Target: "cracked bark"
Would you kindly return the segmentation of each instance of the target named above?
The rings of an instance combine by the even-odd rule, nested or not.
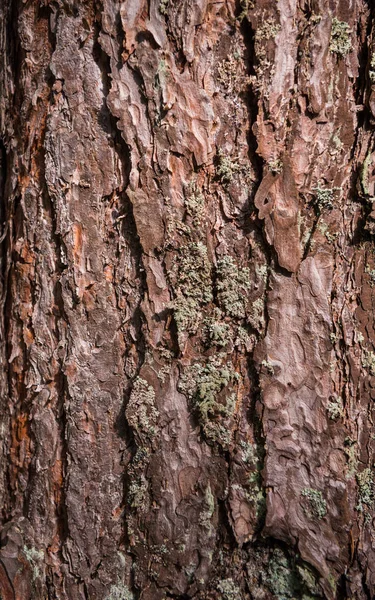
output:
[[[375,205],[375,14],[371,1],[317,0],[126,0],[3,0],[0,9],[0,121],[1,395],[0,482],[1,508],[0,591],[2,599],[215,600],[292,598],[363,599],[375,597],[374,514],[375,507],[373,402],[375,398],[374,261]]]

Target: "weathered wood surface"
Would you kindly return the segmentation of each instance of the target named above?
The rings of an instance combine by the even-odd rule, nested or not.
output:
[[[1,258],[0,369],[1,410],[0,479],[1,516],[0,589],[2,600],[160,600],[367,599],[375,597],[375,426],[374,236],[375,232],[375,9],[371,0],[149,0],[2,0],[0,11]]]

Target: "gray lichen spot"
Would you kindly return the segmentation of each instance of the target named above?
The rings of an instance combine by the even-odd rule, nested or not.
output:
[[[309,502],[310,509],[305,511],[310,518],[315,517],[320,520],[327,514],[327,507],[325,499],[320,491],[312,488],[304,488],[301,493],[301,495],[307,498]]]
[[[334,17],[332,21],[332,25],[330,43],[329,48],[331,52],[336,54],[340,57],[344,57],[352,50],[352,46],[351,42],[350,37],[351,30],[348,23],[341,21]]]

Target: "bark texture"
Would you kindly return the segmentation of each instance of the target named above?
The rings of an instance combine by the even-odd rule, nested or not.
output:
[[[375,290],[375,8],[369,0],[2,0],[0,8],[0,218],[1,222],[0,337],[0,498],[0,595],[3,600],[199,600],[370,599],[375,597],[375,423]]]

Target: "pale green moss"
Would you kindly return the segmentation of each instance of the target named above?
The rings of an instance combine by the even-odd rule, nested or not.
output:
[[[351,42],[350,37],[351,30],[348,23],[341,21],[334,17],[332,21],[332,25],[330,43],[329,48],[331,52],[336,54],[340,57],[344,57],[352,50],[352,46]]]
[[[245,318],[246,303],[247,293],[250,287],[250,274],[248,268],[240,268],[231,256],[228,255],[218,260],[216,269],[217,277],[216,284],[218,300],[225,313],[234,318]]]
[[[322,494],[320,491],[312,488],[304,488],[301,493],[301,495],[307,498],[309,502],[310,508],[309,510],[306,510],[306,512],[310,518],[315,517],[320,520],[324,518],[327,513],[327,506]]]
[[[247,17],[249,10],[253,8],[254,4],[253,0],[240,0],[240,4],[241,12],[238,17],[239,22],[241,22]]]
[[[265,325],[264,306],[264,300],[261,298],[257,298],[251,305],[248,316],[248,321],[251,326],[258,331],[262,329]]]

